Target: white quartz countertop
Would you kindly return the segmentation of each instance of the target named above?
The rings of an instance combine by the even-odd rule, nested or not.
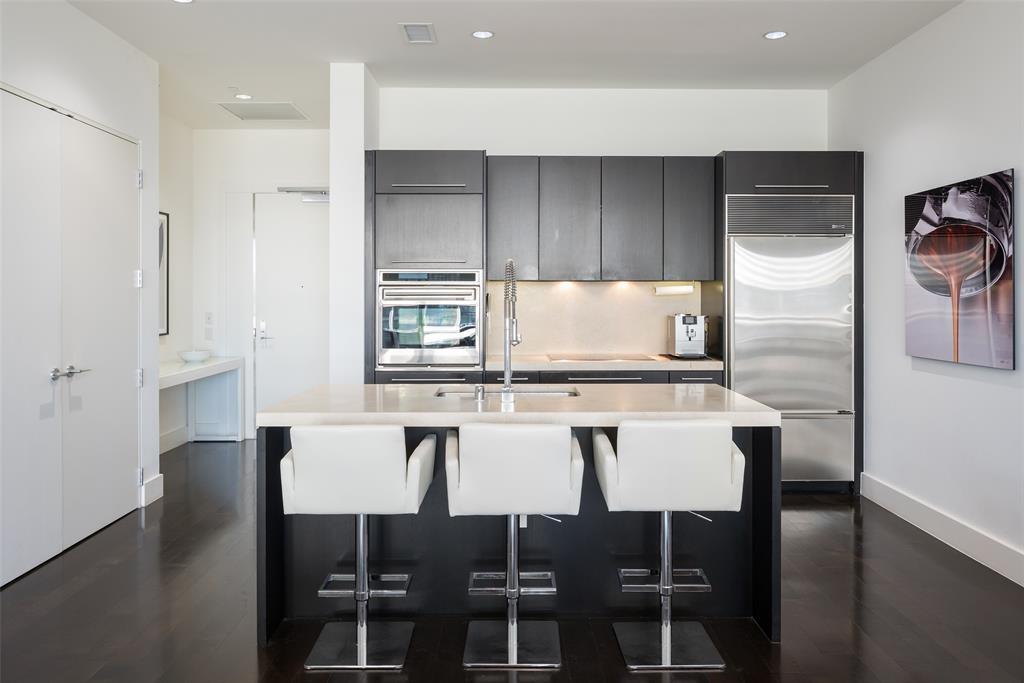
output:
[[[164,389],[218,374],[235,370],[242,367],[243,357],[219,357],[213,356],[204,361],[194,362],[186,362],[178,360],[172,360],[161,362],[159,366],[159,388]]]
[[[722,360],[710,359],[682,360],[660,355],[645,355],[649,360],[626,359],[622,360],[556,360],[550,355],[520,355],[513,352],[512,365],[514,371],[631,371],[699,371],[721,371],[725,368]],[[503,356],[487,356],[484,367],[488,371],[503,371]]]
[[[530,385],[529,390],[558,390],[575,389],[580,395],[572,397],[518,395],[513,407],[503,406],[497,394],[490,394],[484,402],[474,401],[471,388],[464,385],[327,385],[318,387],[259,412],[256,419],[259,427],[334,424],[394,424],[411,427],[456,427],[469,422],[542,423],[566,424],[579,427],[616,426],[624,419],[727,419],[737,427],[781,427],[781,414],[765,405],[717,385],[706,384],[562,385]],[[437,397],[438,389],[470,392],[460,396]],[[487,384],[489,391],[496,392],[501,387]]]

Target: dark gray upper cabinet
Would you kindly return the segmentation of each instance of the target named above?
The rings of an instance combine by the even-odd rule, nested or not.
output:
[[[663,280],[663,161],[661,157],[606,157],[602,159],[601,196],[601,279],[606,280]]]
[[[801,151],[797,152],[723,152],[725,194],[855,194],[857,190],[857,173],[856,152]]]
[[[484,151],[428,151],[382,150],[376,152],[376,175],[375,186],[377,194],[482,194],[484,181]]]
[[[715,280],[715,157],[665,157],[664,162],[664,280]]]
[[[518,279],[523,280],[537,280],[540,276],[538,259],[539,255],[538,207],[539,195],[539,158],[534,156],[493,156],[487,158],[487,278],[493,280],[503,279],[505,261],[510,258],[515,260]]]
[[[482,268],[483,252],[483,195],[380,195],[375,198],[375,243],[377,268],[414,268],[429,267],[452,268]]]
[[[542,280],[601,280],[601,161],[599,157],[541,157],[539,164],[540,177],[539,190],[539,275]]]

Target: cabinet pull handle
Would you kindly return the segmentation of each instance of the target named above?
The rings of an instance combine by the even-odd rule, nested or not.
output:
[[[682,377],[679,382],[698,381],[707,381],[712,382],[716,379],[712,377]]]
[[[391,264],[435,264],[439,263],[454,264],[462,264],[467,263],[465,259],[454,260],[450,259],[429,259],[427,260],[392,260]]]
[[[467,381],[465,377],[461,377],[459,378],[389,378],[389,382],[400,383],[417,382],[440,383],[463,382]]]
[[[831,185],[825,184],[755,184],[754,187],[760,189],[797,189],[801,188],[818,189],[829,189]]]
[[[577,377],[569,376],[566,380],[571,382],[576,381],[642,381],[643,377]]]
[[[465,188],[467,183],[392,183],[390,187],[397,188]]]

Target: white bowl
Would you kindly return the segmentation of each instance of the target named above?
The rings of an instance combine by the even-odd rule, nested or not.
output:
[[[186,363],[195,362],[201,362],[206,360],[211,356],[210,351],[206,350],[184,350],[178,352],[179,357]]]

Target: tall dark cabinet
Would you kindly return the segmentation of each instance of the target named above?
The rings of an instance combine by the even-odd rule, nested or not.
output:
[[[663,161],[661,157],[604,157],[601,161],[601,280],[663,280]]]
[[[539,161],[539,275],[542,280],[601,280],[601,161],[599,157],[542,157]]]
[[[716,278],[715,209],[715,157],[665,157],[664,162],[664,280],[712,280]]]
[[[498,280],[503,278],[505,261],[510,258],[514,259],[517,267],[517,277],[521,280],[536,280],[540,278],[539,261],[539,158],[535,156],[496,156],[487,158],[487,279]]]

